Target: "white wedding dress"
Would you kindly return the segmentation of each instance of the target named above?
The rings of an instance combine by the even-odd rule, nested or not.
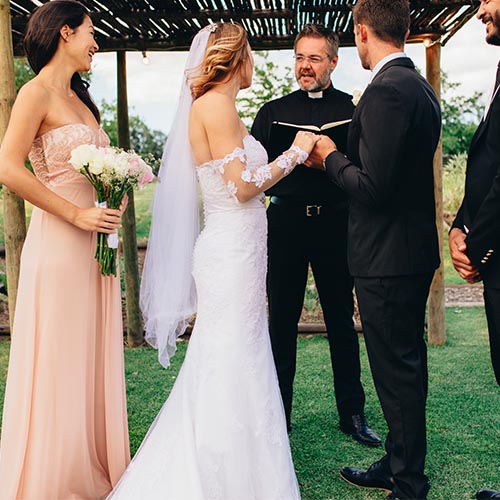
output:
[[[196,168],[204,199],[205,225],[195,244],[193,270],[198,298],[197,317],[184,362],[172,391],[123,477],[110,496],[114,500],[299,500],[300,496],[291,456],[283,407],[268,334],[265,295],[265,284],[267,260],[267,224],[263,194],[241,204],[234,197],[235,186],[226,186],[221,175],[227,162],[236,157],[246,158],[246,169],[255,170],[268,162],[265,150],[251,135],[244,138],[244,149],[239,148],[222,160],[214,160]]]

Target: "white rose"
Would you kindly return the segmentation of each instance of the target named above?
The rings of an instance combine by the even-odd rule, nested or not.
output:
[[[88,164],[88,168],[91,173],[95,175],[99,175],[103,172],[104,168],[104,160],[103,156],[99,154],[94,157],[90,160]]]
[[[100,156],[99,152],[96,146],[87,144],[82,144],[72,150],[71,155],[69,162],[76,170],[80,170],[81,168],[86,166],[90,164],[94,159]]]

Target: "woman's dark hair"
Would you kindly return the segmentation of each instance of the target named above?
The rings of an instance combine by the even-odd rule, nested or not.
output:
[[[89,14],[86,8],[78,2],[73,0],[53,0],[42,5],[33,12],[28,21],[24,38],[24,46],[30,66],[36,74],[52,59],[58,47],[61,28],[66,25],[73,29],[78,28]],[[89,84],[81,78],[80,74],[75,72],[71,79],[71,88],[91,111],[99,123],[100,121],[100,114],[88,91]]]

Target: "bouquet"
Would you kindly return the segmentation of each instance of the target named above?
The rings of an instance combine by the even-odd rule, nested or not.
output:
[[[97,199],[96,206],[103,208],[109,208],[118,209],[125,194],[132,188],[137,186],[140,188],[153,180],[154,176],[151,167],[138,155],[132,151],[128,152],[114,147],[96,147],[95,145],[83,144],[72,150],[70,161],[71,165],[88,179],[97,192]],[[102,275],[108,276],[112,274],[116,276],[118,237],[116,233],[112,234],[98,233],[95,257],[99,264]]]

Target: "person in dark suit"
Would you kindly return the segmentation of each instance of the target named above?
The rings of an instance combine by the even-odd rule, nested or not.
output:
[[[347,196],[327,179],[324,173],[298,166],[293,172],[265,193],[271,197],[268,212],[268,266],[267,289],[268,294],[270,335],[288,426],[290,430],[293,388],[296,365],[297,328],[303,305],[309,265],[313,272],[327,328],[334,379],[335,394],[341,430],[363,444],[377,447],[382,441],[368,425],[364,413],[365,396],[360,377],[359,343],[353,320],[353,281],[348,271],[347,260]],[[296,124],[321,126],[328,123],[352,118],[354,107],[351,96],[334,88],[331,82],[331,75],[338,62],[338,35],[320,25],[309,24],[302,29],[295,39],[295,73],[300,89],[279,99],[268,102],[259,110],[251,131],[252,135],[265,146],[271,162],[288,144],[280,144],[271,134],[272,122],[278,121]]]
[[[389,430],[385,443],[386,455],[366,470],[345,467],[340,470],[341,477],[354,485],[387,490],[390,498],[409,499],[425,499],[430,486],[424,471],[426,444],[427,361],[424,327],[426,302],[434,272],[440,263],[435,218],[433,159],[440,135],[441,115],[438,101],[430,85],[415,69],[413,62],[402,51],[409,31],[410,9],[408,0],[359,0],[353,8],[355,39],[362,66],[372,71],[372,79],[362,96],[354,113],[345,156],[329,138],[322,137],[306,164],[324,168],[328,177],[350,196],[348,252],[350,270],[354,278],[365,340],[375,385]]]
[[[468,156],[464,199],[450,230],[449,237],[449,247],[454,266],[461,277],[471,283],[483,281],[485,306],[490,342],[491,359],[496,380],[500,386],[500,261],[498,257],[500,253],[500,65],[499,67],[493,93],[482,120],[471,141]],[[500,46],[500,0],[481,1],[477,16],[486,26],[486,41],[490,44]],[[476,499],[500,499],[500,491],[482,489],[476,493]]]

